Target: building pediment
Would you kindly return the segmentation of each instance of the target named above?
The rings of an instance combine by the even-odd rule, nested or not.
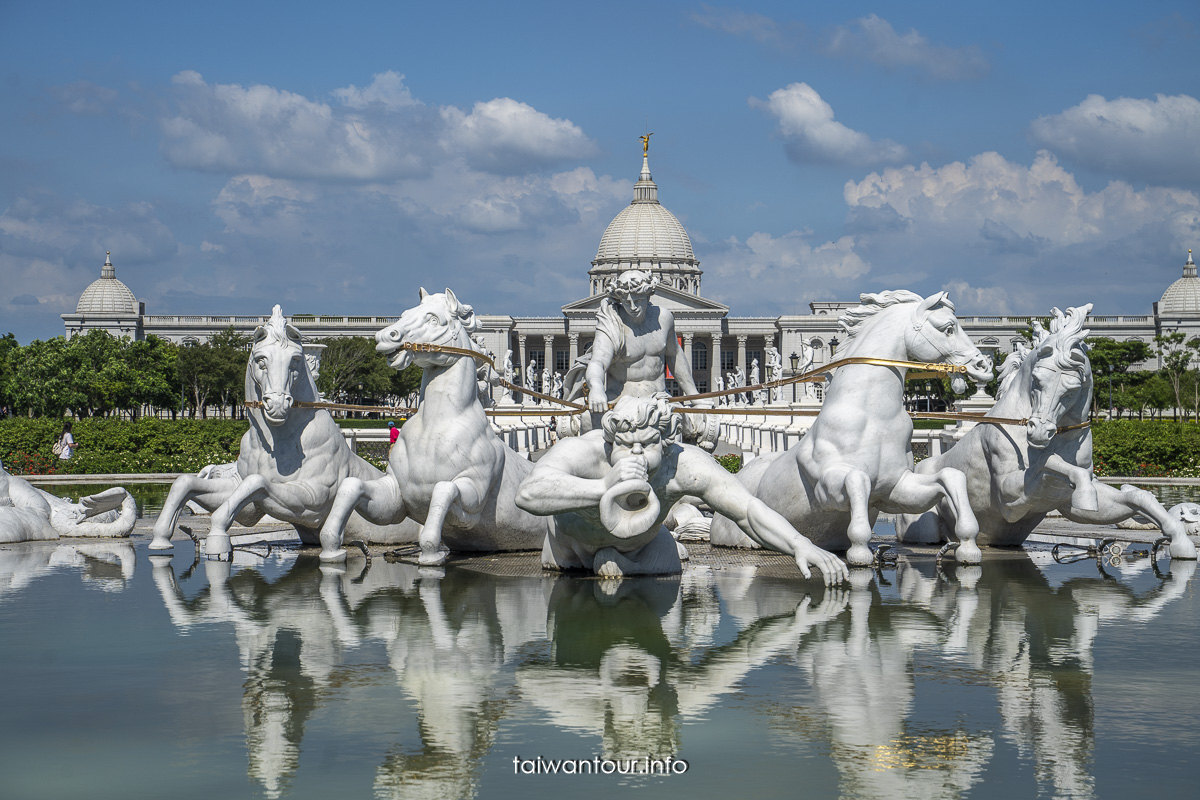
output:
[[[729,313],[729,307],[711,300],[683,292],[673,288],[660,285],[654,292],[652,299],[654,303],[670,311],[678,319],[721,319]],[[570,319],[589,318],[594,317],[598,310],[603,295],[596,295],[572,302],[562,306],[562,313]]]

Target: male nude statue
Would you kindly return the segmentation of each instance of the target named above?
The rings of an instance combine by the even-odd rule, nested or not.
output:
[[[587,569],[605,577],[645,574],[672,574],[682,572],[679,547],[663,524],[676,500],[689,495],[698,497],[736,523],[747,535],[765,547],[792,555],[806,578],[815,567],[829,586],[847,579],[848,569],[842,560],[812,544],[777,513],[755,497],[709,455],[696,446],[679,443],[682,416],[672,412],[665,398],[625,396],[601,418],[601,427],[574,438],[563,439],[539,460],[517,490],[516,505],[531,514],[554,517],[542,552],[543,566],[560,569]]]
[[[608,410],[608,401],[624,395],[651,397],[666,390],[665,367],[669,367],[684,394],[698,394],[687,359],[683,358],[676,336],[673,316],[669,310],[650,302],[650,296],[657,285],[657,279],[642,271],[626,270],[613,281],[598,311],[597,330],[586,371],[588,390],[587,404],[593,413],[601,414]]]

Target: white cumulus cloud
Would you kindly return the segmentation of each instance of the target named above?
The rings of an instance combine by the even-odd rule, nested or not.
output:
[[[529,170],[537,165],[587,157],[596,154],[595,146],[579,127],[568,120],[554,119],[526,104],[509,98],[498,98],[487,102],[476,103],[469,115],[452,106],[442,109],[442,115],[447,124],[452,146],[460,148],[469,165],[475,168],[500,174],[515,174]]]
[[[1049,152],[1040,151],[1029,165],[1012,162],[993,152],[982,153],[965,162],[888,168],[844,185],[844,196],[855,224],[856,248],[880,270],[918,268],[929,277],[918,290],[928,291],[939,285],[967,297],[969,309],[987,313],[988,304],[1022,313],[1044,313],[1043,304],[1072,305],[1094,300],[1099,308],[1117,309],[1125,313],[1148,313],[1150,304],[1178,274],[1183,251],[1200,237],[1200,196],[1187,190],[1151,187],[1139,191],[1126,182],[1113,181],[1098,191],[1086,192]]]
[[[377,104],[386,108],[395,109],[416,105],[420,102],[414,99],[408,87],[404,85],[404,75],[391,71],[374,75],[371,85],[361,89],[353,85],[336,90],[332,93],[348,108],[361,109]]]
[[[1099,95],[1090,95],[1083,102],[1056,115],[1040,117],[1032,123],[1031,132],[1034,140],[1063,157],[1068,158],[1089,169],[1111,174],[1140,183],[1194,186],[1200,185],[1200,100],[1187,95],[1166,96],[1159,94],[1154,100],[1130,98],[1107,99]]]
[[[979,78],[987,74],[990,65],[978,46],[955,47],[932,43],[914,28],[905,33],[898,33],[888,21],[874,14],[853,21],[850,26],[838,26],[833,29],[824,46],[824,51],[829,55],[874,63],[887,69],[910,69],[937,80],[969,80]]]
[[[256,174],[280,179],[367,183],[400,180],[429,175],[437,164],[460,157],[475,169],[502,175],[517,174],[593,155],[597,148],[574,122],[553,118],[510,97],[477,103],[469,113],[452,106],[432,109],[414,98],[398,72],[378,73],[366,88],[351,86],[333,91],[333,104],[267,85],[208,84],[198,72],[186,71],[174,76],[175,112],[160,121],[164,154],[174,166],[231,175]]]
[[[927,164],[884,169],[843,187],[847,205],[872,209],[890,208],[903,218],[927,225],[946,225],[975,233],[978,237],[1007,247],[1020,240],[1029,244],[1066,245],[1106,238],[1128,230],[1175,217],[1186,218],[1200,209],[1196,193],[1151,187],[1139,193],[1126,183],[1114,182],[1097,192],[1087,193],[1048,151],[1040,151],[1030,166],[1013,163],[993,151],[979,154],[966,163],[956,161],[935,169]]]
[[[797,163],[830,163],[866,166],[900,161],[908,156],[904,147],[889,140],[872,140],[868,135],[850,128],[835,120],[832,107],[807,83],[797,82],[772,92],[765,101],[752,97],[749,102],[752,107],[764,110],[778,120],[778,130],[790,159]]]

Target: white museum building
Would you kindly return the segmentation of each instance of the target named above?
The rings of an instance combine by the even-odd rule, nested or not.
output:
[[[500,359],[509,349],[520,374],[531,368],[566,373],[576,357],[590,346],[595,330],[595,315],[608,279],[627,269],[641,269],[661,279],[654,300],[672,311],[684,351],[689,357],[700,392],[716,389],[717,378],[739,367],[751,377],[751,363],[757,359],[762,379],[767,347],[775,346],[783,356],[785,375],[791,372],[789,354],[799,354],[801,363],[829,363],[838,346],[838,315],[858,301],[810,301],[811,314],[770,317],[731,316],[728,306],[702,297],[702,271],[684,226],[660,201],[645,155],[632,202],[611,221],[601,238],[589,272],[590,295],[562,306],[561,315],[547,317],[477,314],[483,328],[475,339]],[[74,314],[62,314],[67,338],[96,328],[140,340],[150,334],[178,343],[199,342],[230,326],[249,333],[269,316],[148,314],[131,289],[118,279],[110,256],[101,268],[101,277],[83,291]],[[1191,337],[1200,334],[1200,281],[1190,250],[1181,277],[1168,287],[1149,315],[1089,316],[1091,336],[1150,342],[1160,333],[1181,330]],[[1030,320],[1028,316],[960,316],[964,329],[981,350],[1001,356],[1015,348]],[[398,318],[381,316],[293,315],[289,320],[310,339],[372,335]],[[463,297],[480,311],[477,298]]]

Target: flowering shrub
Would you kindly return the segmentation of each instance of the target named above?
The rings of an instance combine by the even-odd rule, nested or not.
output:
[[[725,469],[732,473],[737,473],[742,468],[742,460],[740,455],[736,454],[726,454],[728,455],[716,456],[715,458]]]
[[[60,461],[57,456],[46,456],[36,453],[28,453],[20,451],[13,451],[6,454],[2,459],[4,468],[12,475],[48,475],[55,474]]]

